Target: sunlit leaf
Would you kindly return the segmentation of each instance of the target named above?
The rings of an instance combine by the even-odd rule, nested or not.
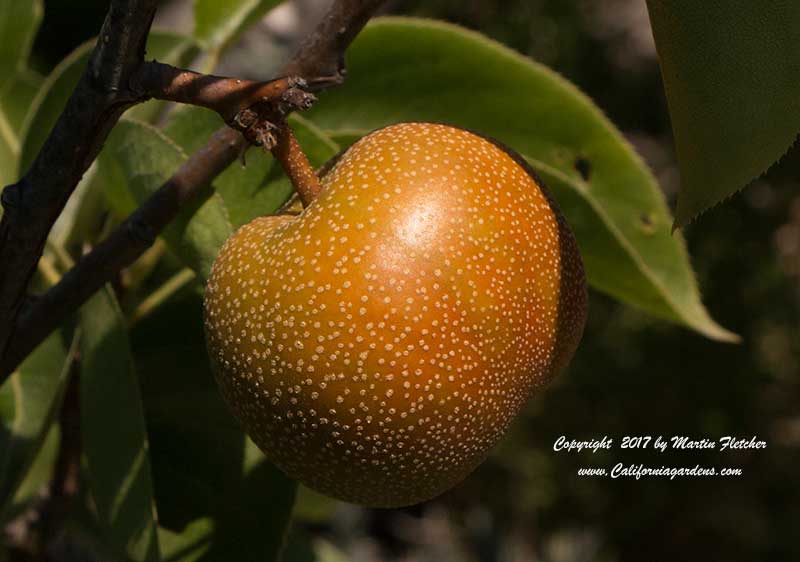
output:
[[[100,158],[100,168],[104,184],[112,206],[122,217],[130,213],[168,180],[187,158],[186,154],[176,143],[160,130],[146,123],[123,119],[113,131]],[[207,277],[214,259],[225,240],[233,231],[223,200],[209,187],[194,202],[183,209],[179,215],[165,230],[163,235],[170,248],[190,267],[203,278]]]
[[[348,53],[348,81],[343,87],[329,92],[309,113],[309,118],[335,138],[350,138],[392,123],[417,120],[447,122],[499,139],[523,154],[545,178],[576,234],[586,263],[589,280],[594,287],[660,317],[684,324],[709,337],[730,341],[734,336],[716,324],[703,307],[683,239],[671,233],[672,219],[654,177],[622,136],[587,97],[556,73],[480,35],[451,25],[415,19],[392,18],[376,20],[358,37]]]

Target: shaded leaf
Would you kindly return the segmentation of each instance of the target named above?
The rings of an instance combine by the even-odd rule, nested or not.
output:
[[[345,553],[340,550],[332,543],[322,538],[318,538],[313,541],[313,547],[316,557],[317,562],[349,562],[350,558]]]
[[[16,181],[17,177],[15,170],[19,146],[19,142],[4,113],[0,104],[0,183],[4,186]],[[2,209],[0,209],[0,216],[2,213]]]
[[[320,537],[313,537],[299,525],[293,525],[288,536],[286,548],[283,557],[283,562],[351,562],[350,558],[332,543]]]
[[[53,474],[60,446],[60,439],[61,435],[59,422],[54,420],[35,458],[27,470],[23,479],[11,500],[11,506],[5,505],[0,521],[7,521],[14,518],[26,509],[49,484]]]
[[[73,52],[60,62],[45,80],[32,104],[22,128],[21,139],[21,152],[17,170],[20,175],[29,169],[35,158],[51,131],[79,80],[85,68],[94,45],[94,41],[89,41],[76,48]]]
[[[16,136],[19,136],[32,102],[44,82],[44,78],[32,70],[25,70],[17,73],[7,84],[0,97],[0,105],[6,120]]]
[[[0,92],[4,92],[9,82],[14,79],[18,72],[24,72],[27,68],[27,64],[33,42],[43,14],[42,0],[0,0]]]
[[[202,528],[208,532],[213,526],[212,547],[198,559],[206,561],[274,561],[280,551],[294,500],[296,484],[266,461],[253,443],[246,436],[224,403],[210,371],[203,335],[201,298],[190,294],[185,300],[169,302],[135,327],[132,338],[136,360],[141,370],[150,437],[156,493],[161,526],[182,536],[200,519],[210,519],[212,524],[204,523]]]
[[[160,559],[155,524],[151,473],[147,438],[138,381],[133,366],[126,328],[116,300],[108,287],[93,296],[80,310],[82,368],[80,386],[81,437],[89,478],[89,484],[100,524],[111,545],[127,558],[136,561],[155,561]]]
[[[321,523],[329,520],[339,502],[332,498],[319,493],[304,486],[300,485],[298,488],[296,503],[293,515],[294,520],[313,523]]]
[[[312,547],[310,534],[304,530],[301,525],[296,524],[292,524],[289,530],[282,556],[282,562],[319,562]]]
[[[49,240],[68,251],[72,249],[75,256],[80,254],[82,244],[96,236],[102,224],[106,208],[104,195],[100,185],[95,181],[97,170],[96,162],[86,172],[68,200],[62,212],[56,220],[49,234]]]
[[[713,322],[703,306],[683,239],[670,233],[672,220],[654,177],[622,136],[589,99],[556,73],[478,34],[447,24],[403,18],[387,18],[374,21],[356,40],[348,53],[348,80],[344,87],[331,91],[309,112],[309,118],[331,135],[343,140],[392,123],[417,120],[447,122],[499,139],[523,154],[546,179],[577,236],[592,286],[662,318],[681,323],[709,337],[726,341],[736,337]]]
[[[163,132],[146,123],[122,119],[112,133],[100,157],[100,169],[110,202],[115,211],[124,216],[130,213],[168,180],[187,158],[186,153]],[[207,277],[214,259],[225,240],[233,231],[222,198],[213,192],[209,186],[203,194],[181,211],[180,215],[163,231],[163,237],[171,249],[203,279]]]
[[[201,559],[209,550],[214,532],[214,523],[209,517],[191,522],[180,532],[176,532],[163,528],[159,528],[158,533],[163,562],[195,562]]]
[[[746,0],[703,2],[692,0],[647,0],[668,100],[681,173],[681,188],[676,215],[677,225],[686,224],[694,217],[742,188],[763,173],[789,149],[800,130],[800,13],[799,2],[754,2]]]
[[[38,76],[27,68],[31,46],[41,20],[43,10],[41,0],[0,0],[0,184],[6,185],[17,180],[17,162],[20,151],[20,135],[21,121],[24,117],[31,98],[31,90],[38,86]]]
[[[69,372],[68,352],[60,333],[56,332],[48,337],[22,364],[0,388],[0,462],[0,505],[7,508],[38,454],[61,404]]]

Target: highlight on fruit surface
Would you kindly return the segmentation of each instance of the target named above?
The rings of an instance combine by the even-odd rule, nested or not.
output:
[[[213,266],[205,297],[205,329],[213,370],[226,402],[270,461],[305,485],[339,499],[370,506],[395,507],[426,501],[457,484],[482,461],[529,398],[567,365],[577,347],[585,322],[587,297],[583,266],[573,234],[541,184],[517,154],[471,132],[440,124],[403,123],[375,131],[352,146],[322,179],[322,193],[301,215],[260,217],[238,230],[226,243]]]

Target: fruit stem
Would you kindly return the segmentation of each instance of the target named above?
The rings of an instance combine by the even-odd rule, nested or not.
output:
[[[298,194],[304,207],[308,207],[316,198],[322,189],[319,179],[290,126],[283,120],[277,125],[277,129],[274,133],[276,142],[271,151],[276,160],[280,163]]]

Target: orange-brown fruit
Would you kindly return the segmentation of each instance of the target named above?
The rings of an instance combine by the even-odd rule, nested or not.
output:
[[[468,131],[438,124],[412,123],[390,126],[366,136],[350,148],[323,179],[320,196],[298,216],[263,217],[244,226],[227,241],[213,267],[205,296],[205,326],[212,365],[225,399],[267,457],[290,476],[319,491],[350,502],[383,507],[410,505],[436,496],[459,482],[482,461],[530,396],[567,365],[581,337],[586,315],[586,290],[583,267],[573,235],[542,186],[516,154]]]

